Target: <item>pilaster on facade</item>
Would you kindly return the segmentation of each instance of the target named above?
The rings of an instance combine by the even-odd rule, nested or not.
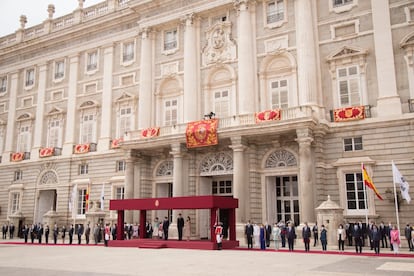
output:
[[[103,49],[104,54],[103,79],[102,104],[102,116],[100,132],[100,136],[98,142],[98,151],[104,151],[109,149],[110,145],[112,126],[112,84],[113,76],[112,78],[113,70],[113,65],[114,47],[112,44]]]
[[[138,129],[143,129],[148,128],[152,126],[152,121],[151,114],[152,116],[153,96],[153,59],[154,37],[153,33],[151,28],[146,27],[146,28],[141,29],[140,33],[141,35],[141,52],[140,73],[140,77],[139,100],[139,104],[138,108],[140,116],[138,116]]]
[[[185,53],[184,64],[184,94],[183,98],[184,104],[184,112],[183,121],[184,123],[192,121],[196,121],[199,116],[198,110],[200,95],[199,96],[200,87],[198,84],[200,67],[199,60],[200,53],[199,48],[199,18],[196,14],[192,13],[185,16],[182,20],[185,26],[184,35],[184,49]]]
[[[414,32],[411,32],[411,33],[404,37],[400,43],[400,47],[404,49],[405,51],[404,59],[406,63],[407,67],[408,75],[409,91],[410,99],[409,103],[410,107],[410,111],[413,112],[414,110],[414,102],[412,102],[414,99]]]
[[[374,35],[374,42],[376,66],[377,80],[378,84],[377,113],[379,117],[386,117],[390,115],[398,115],[402,114],[400,98],[397,92],[397,85],[395,67],[395,61],[391,28],[390,9],[388,1],[377,1],[371,0],[372,10],[372,15]]]
[[[300,206],[299,206],[301,217],[302,222],[315,222],[315,208],[314,201],[315,195],[314,182],[314,172],[311,147],[311,144],[314,140],[312,136],[313,135],[311,130],[307,128],[297,129],[297,138],[295,139],[299,145],[299,198]]]
[[[126,154],[125,163],[126,161],[125,182],[124,187],[125,191],[124,198],[126,199],[130,199],[134,198],[135,190],[134,192],[135,182],[135,164],[140,156],[135,150],[129,150],[124,154]],[[131,223],[132,223],[133,219],[133,212],[131,211],[127,211],[129,212],[125,212],[125,221]]]
[[[11,76],[10,86],[9,107],[9,111],[7,119],[7,127],[6,132],[7,134],[5,142],[5,146],[2,157],[2,163],[7,163],[11,161],[10,158],[12,151],[13,153],[13,148],[16,136],[16,127],[15,129],[16,120],[17,95],[19,75],[18,72],[13,72],[9,75]]]
[[[246,143],[245,138],[240,136],[236,136],[231,138],[232,145],[228,146],[233,150],[233,196],[239,200],[239,207],[236,211],[236,223],[241,224],[247,221],[246,213],[247,215],[246,204],[246,200],[248,192],[249,181],[248,171],[246,159],[246,154],[247,147]]]
[[[252,17],[251,10],[254,10],[255,1],[245,0],[237,0],[233,3],[238,12],[238,57],[237,55],[238,63],[238,93],[239,97],[238,108],[238,114],[245,114],[254,113],[257,102],[256,80],[257,76],[254,65],[256,62],[254,50],[255,49],[254,44]]]

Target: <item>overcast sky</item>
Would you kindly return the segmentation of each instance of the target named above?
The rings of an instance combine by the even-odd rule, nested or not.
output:
[[[48,18],[47,8],[49,4],[54,4],[55,8],[54,19],[72,12],[78,7],[78,0],[0,0],[0,9],[1,13],[0,20],[0,37],[13,33],[20,28],[20,15],[26,15],[27,19],[26,27],[31,27],[40,24]],[[87,0],[83,3],[85,8],[98,3],[104,2],[106,0]]]

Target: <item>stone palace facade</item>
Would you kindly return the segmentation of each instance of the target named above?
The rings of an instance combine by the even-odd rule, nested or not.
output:
[[[256,222],[294,221],[296,225],[306,222],[315,223],[317,216],[317,207],[329,197],[337,203],[345,221],[364,220],[367,213],[370,220],[396,222],[391,164],[392,160],[409,183],[414,183],[414,2],[406,0],[108,0],[87,8],[81,0],[77,9],[63,17],[53,18],[55,6],[49,5],[42,24],[28,28],[25,15],[20,18],[21,27],[14,33],[0,38],[0,224],[12,222],[16,225],[36,223],[63,224],[97,222],[116,222],[116,213],[109,210],[109,199],[212,195],[233,196],[240,199],[236,217],[238,239],[243,240],[243,225],[249,220]],[[217,118],[217,144],[188,148],[186,142],[188,123]],[[193,222],[192,237],[208,238],[209,212],[204,210],[182,210],[184,217],[190,216]],[[384,200],[380,200],[368,189],[365,202],[362,181],[362,162]],[[414,207],[399,197],[400,224],[413,223]],[[177,211],[151,211],[150,218],[169,216],[175,223]],[[138,223],[138,212],[132,211],[125,213],[126,223]],[[226,221],[226,211],[221,210],[220,219]]]

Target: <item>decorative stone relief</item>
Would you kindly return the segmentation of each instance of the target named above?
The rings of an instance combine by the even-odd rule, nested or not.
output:
[[[40,184],[56,184],[58,183],[58,179],[56,173],[52,171],[47,171],[49,172],[44,173],[42,177],[41,176]]]
[[[173,169],[174,167],[173,162],[172,160],[168,160],[163,162],[158,166],[158,167],[156,171],[156,176],[172,176],[173,174]]]
[[[295,156],[290,152],[286,150],[278,150],[269,155],[265,163],[265,168],[276,168],[280,167],[297,166],[297,161]]]
[[[280,51],[284,49],[287,49],[288,45],[288,36],[282,36],[284,37],[279,37],[274,39],[270,39],[265,41],[265,52],[268,53],[276,52]]]
[[[200,167],[200,175],[203,176],[219,175],[232,174],[233,172],[233,160],[231,155],[227,153],[221,152],[217,152],[219,153],[215,153],[207,155],[202,161]]]
[[[237,54],[236,47],[235,43],[231,37],[231,22],[219,22],[206,30],[207,43],[203,49],[202,54],[202,61],[204,66],[214,63],[229,61],[235,60]]]
[[[178,61],[176,62],[175,62],[164,64],[161,65],[161,76],[164,77],[170,76],[178,73],[178,69],[179,65]]]

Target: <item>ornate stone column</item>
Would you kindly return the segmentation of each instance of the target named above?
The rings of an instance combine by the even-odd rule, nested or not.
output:
[[[183,196],[184,187],[183,186],[183,149],[181,144],[180,143],[176,143],[171,145],[171,151],[170,153],[173,157],[173,197],[176,197]],[[173,210],[172,233],[176,233],[176,218],[179,216],[177,215],[183,211],[181,210],[176,209],[178,210]]]
[[[198,20],[194,14],[190,14],[185,16],[183,20],[185,25],[184,38],[184,98],[183,96],[184,115],[183,122],[188,122],[197,120],[201,116],[198,114],[199,96],[198,76],[199,68],[199,58],[197,38],[197,26]]]
[[[395,72],[393,43],[390,19],[390,7],[388,1],[377,1],[371,0],[374,36],[376,69],[378,86],[377,111],[378,116],[383,117],[388,117],[389,115],[402,114],[401,103],[400,98],[397,92],[396,76]]]
[[[102,110],[101,108],[102,116],[99,141],[98,142],[98,151],[108,150],[110,146],[112,123],[112,79],[113,81],[112,72],[113,74],[114,46],[110,45],[104,49],[103,81],[102,104]],[[111,137],[114,138],[121,138],[119,137]]]
[[[76,116],[77,114],[76,110],[77,87],[79,64],[79,57],[80,56],[76,55],[69,58],[69,71],[67,109],[66,123],[65,138],[63,146],[62,155],[71,155],[73,152],[73,146],[75,142],[74,138],[75,124],[75,120],[80,119]]]
[[[248,191],[248,169],[246,168],[245,151],[247,147],[243,138],[239,136],[237,137],[232,137],[231,140],[232,144],[230,147],[233,151],[233,197],[239,199],[239,206],[236,212],[236,224],[242,224],[247,221],[246,214],[246,202],[245,202],[248,197],[246,195]]]
[[[255,90],[256,79],[254,51],[253,42],[254,44],[251,16],[249,8],[254,7],[255,2],[248,0],[235,0],[235,6],[238,11],[238,58],[238,100],[239,98],[238,107],[239,114],[247,114],[255,112],[256,96],[256,88]]]
[[[316,105],[317,103],[318,88],[317,51],[315,35],[316,27],[317,27],[314,18],[313,5],[313,1],[305,0],[296,0],[295,3],[296,33],[296,40],[298,81],[299,105]]]
[[[37,103],[35,123],[35,131],[34,136],[33,147],[31,150],[31,160],[36,160],[39,156],[39,150],[42,145],[42,141],[44,129],[44,122],[45,104],[44,106],[46,89],[47,71],[47,65],[42,63],[39,67],[39,79],[37,95]]]
[[[297,136],[296,140],[299,145],[299,202],[301,222],[296,223],[307,222],[315,222],[314,190],[314,184],[313,186],[314,174],[312,157],[311,148],[311,144],[313,140],[311,130],[306,128],[302,129],[297,129]]]
[[[10,154],[13,150],[14,142],[16,138],[16,117],[17,97],[18,81],[19,77],[18,72],[14,72],[10,74],[11,78],[10,85],[9,110],[7,120],[7,126],[4,152],[3,151],[2,163],[10,162]]]
[[[134,152],[133,150],[129,150],[126,154],[126,160],[125,158],[126,163],[125,182],[125,192],[124,197],[125,199],[129,199],[134,198],[134,173],[135,161]],[[133,211],[125,211],[124,216],[124,221],[127,223],[133,223]]]
[[[138,116],[138,129],[144,129],[152,126],[152,122],[151,117],[153,113],[152,111],[153,101],[153,87],[152,83],[153,69],[153,40],[151,31],[148,27],[141,30],[141,44],[140,77],[139,98],[139,102],[138,111],[140,116]]]

